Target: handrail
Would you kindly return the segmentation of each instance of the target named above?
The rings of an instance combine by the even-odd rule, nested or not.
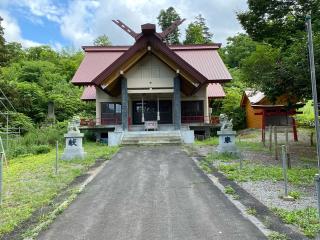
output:
[[[80,126],[90,126],[109,125],[121,125],[122,121],[121,117],[113,117],[109,118],[98,118],[84,119],[80,119]],[[192,123],[205,123],[214,125],[218,125],[219,123],[219,117],[217,116],[181,116],[181,123],[187,123],[185,124]],[[131,117],[128,117],[128,127],[132,126],[132,121]]]

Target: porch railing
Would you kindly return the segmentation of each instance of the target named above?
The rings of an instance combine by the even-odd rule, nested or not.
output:
[[[181,123],[186,123],[184,124],[193,123],[206,123],[214,125],[218,125],[219,123],[219,116],[182,116],[181,119]]]
[[[102,125],[121,125],[122,122],[120,117],[113,117],[111,118],[107,118],[87,119],[80,119],[80,126],[87,126],[92,127]],[[187,124],[196,123],[205,123],[214,125],[218,125],[219,123],[219,117],[217,116],[181,116],[181,123]],[[131,126],[132,122],[131,117],[129,117],[128,120],[128,125]]]
[[[80,126],[89,126],[91,127],[99,125],[121,125],[122,121],[120,117],[113,117],[111,118],[103,118],[85,119],[80,119]],[[128,124],[129,126],[132,125],[131,117],[129,117],[128,120]]]
[[[115,118],[104,118],[86,119],[80,119],[80,126],[88,126],[105,125],[120,125],[121,123],[121,118],[117,117],[113,117]]]

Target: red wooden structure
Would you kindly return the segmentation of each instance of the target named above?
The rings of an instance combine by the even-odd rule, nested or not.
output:
[[[255,105],[254,108],[261,109],[261,112],[257,113],[254,114],[257,115],[262,115],[262,128],[261,126],[262,134],[262,141],[265,142],[265,138],[266,124],[267,117],[274,116],[284,116],[288,119],[290,116],[292,120],[291,124],[293,131],[293,133],[294,141],[298,141],[298,137],[297,130],[296,122],[293,116],[297,114],[299,114],[302,112],[298,112],[294,109],[287,109],[286,107],[277,105],[279,106],[273,105],[275,106],[267,105],[261,105],[259,106]]]

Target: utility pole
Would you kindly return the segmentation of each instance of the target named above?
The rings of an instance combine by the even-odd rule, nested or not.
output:
[[[317,94],[316,77],[315,70],[314,55],[313,42],[312,25],[311,20],[311,16],[310,14],[306,16],[306,20],[308,35],[308,46],[309,54],[310,72],[311,76],[312,92],[314,109],[316,137],[317,158],[318,164],[318,174],[316,174],[315,178],[317,190],[318,202],[318,217],[320,217],[320,164],[320,147],[319,116],[318,103]]]

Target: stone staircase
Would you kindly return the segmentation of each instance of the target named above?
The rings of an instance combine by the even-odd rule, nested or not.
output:
[[[182,144],[181,134],[180,131],[129,131],[124,133],[122,140],[122,145],[148,145],[167,144]]]

